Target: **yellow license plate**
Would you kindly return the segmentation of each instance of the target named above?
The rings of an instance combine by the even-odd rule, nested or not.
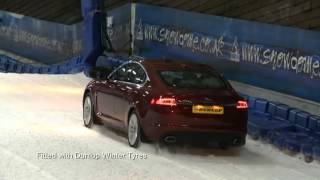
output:
[[[224,114],[224,107],[220,106],[208,106],[198,105],[194,105],[192,108],[192,113],[197,114],[215,114],[220,115]]]

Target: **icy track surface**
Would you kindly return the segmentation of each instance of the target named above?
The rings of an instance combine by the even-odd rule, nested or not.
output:
[[[247,145],[239,150],[230,150],[226,151],[214,149],[186,148],[177,148],[175,153],[169,148],[162,148],[157,150],[156,145],[144,144],[137,150],[129,147],[124,136],[104,126],[96,126],[92,129],[84,128],[82,120],[82,96],[85,85],[89,80],[83,74],[71,75],[34,75],[0,74],[0,179],[30,179],[34,180],[53,179],[63,179],[67,180],[76,179],[94,180],[105,179],[204,179],[216,180],[223,179],[237,180],[242,179],[264,180],[278,179],[299,180],[320,179],[319,163],[306,164],[300,158],[288,156],[266,144],[248,139]],[[121,155],[117,157],[108,157],[108,155]],[[139,155],[139,159],[134,159],[134,155]]]

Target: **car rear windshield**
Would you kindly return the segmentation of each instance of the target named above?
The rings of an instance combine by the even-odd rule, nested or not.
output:
[[[163,71],[158,71],[159,74],[161,78],[167,86],[174,88],[183,89],[181,88],[200,89],[222,89],[227,87],[225,81],[217,74],[211,71],[205,71],[181,70],[167,70]]]

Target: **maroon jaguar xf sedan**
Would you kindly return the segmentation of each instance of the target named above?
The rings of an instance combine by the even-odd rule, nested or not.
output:
[[[229,147],[240,146],[244,146],[247,130],[247,102],[235,92],[231,86],[222,76],[209,66],[195,63],[166,60],[138,60],[126,62],[107,75],[102,72],[88,84],[84,93],[83,102],[83,119],[86,127],[91,127],[93,123],[107,123],[113,127],[123,130],[127,133],[129,146],[138,147],[141,141],[159,141],[168,143],[187,142],[217,143]]]

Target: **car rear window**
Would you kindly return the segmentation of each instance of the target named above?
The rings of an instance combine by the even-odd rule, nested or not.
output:
[[[200,89],[222,89],[227,87],[225,81],[217,74],[211,71],[205,71],[183,70],[167,70],[163,71],[158,71],[159,74],[161,78],[167,86],[174,88],[183,89],[181,88]]]

